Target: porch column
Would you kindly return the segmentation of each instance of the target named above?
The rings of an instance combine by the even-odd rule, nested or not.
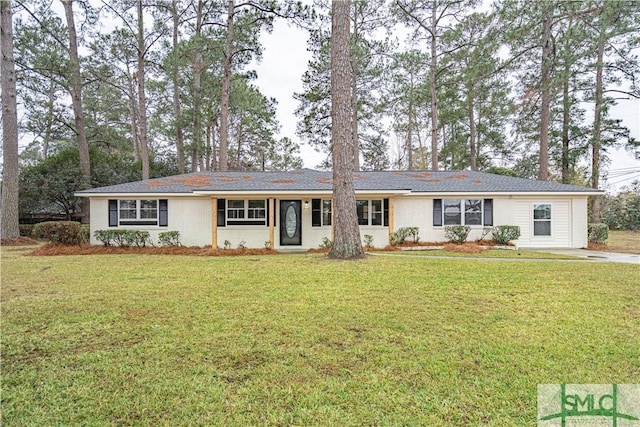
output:
[[[270,249],[274,250],[275,244],[275,202],[276,202],[275,198],[269,198],[269,214],[268,212],[269,218],[269,235]]]
[[[390,242],[394,232],[394,198],[389,196],[388,201],[389,204],[388,209],[388,224],[389,242]]]
[[[211,242],[212,249],[217,249],[217,217],[218,213],[217,206],[217,198],[212,197],[211,202],[212,229]]]

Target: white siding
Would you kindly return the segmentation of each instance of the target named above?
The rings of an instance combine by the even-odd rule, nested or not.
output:
[[[522,247],[587,247],[587,196],[563,197],[558,196],[536,197],[508,196],[503,195],[493,196],[482,197],[493,199],[493,225],[518,225],[521,230],[521,238],[515,243]],[[148,226],[122,228],[149,230],[153,240],[157,243],[158,233],[164,231],[179,231],[184,246],[211,246],[212,224],[211,197],[190,196],[168,198],[168,227]],[[433,196],[398,196],[394,198],[393,226],[394,231],[402,227],[418,227],[420,240],[424,242],[445,242],[444,227],[433,227]],[[252,248],[262,248],[269,239],[269,226],[227,226],[217,228],[217,245],[222,248],[226,239],[235,248],[241,243]],[[302,218],[302,246],[285,246],[292,249],[318,248],[324,237],[332,239],[331,226],[311,227],[311,208],[304,209],[305,198],[299,198],[303,201]],[[551,236],[533,236],[533,203],[548,203],[552,205]],[[108,198],[94,198],[90,199],[91,221],[91,244],[101,244],[92,236],[95,230],[108,229]],[[375,248],[388,245],[389,227],[373,226],[360,226],[362,240],[365,235],[372,235]],[[279,199],[275,199],[274,247],[280,248],[278,212]],[[481,236],[484,226],[473,226],[469,239],[474,240]],[[454,198],[480,198],[476,195],[458,194]],[[438,198],[452,198],[452,196],[439,196]]]
[[[195,197],[176,197],[168,199],[168,227],[150,226],[120,226],[119,229],[131,229],[148,231],[153,242],[157,244],[159,232],[167,231],[179,231],[181,243],[186,246],[205,246],[211,244],[211,203],[209,198]],[[110,229],[108,221],[108,198],[90,198],[90,205],[91,225],[90,223],[91,244],[102,244],[93,237],[95,230],[103,230]]]
[[[520,226],[521,232],[521,237],[516,244],[521,247],[570,247],[571,229],[570,225],[571,219],[569,206],[571,200],[563,199],[542,198],[530,198],[517,200],[515,203],[515,225]],[[533,204],[551,204],[551,236],[534,236],[533,231]]]

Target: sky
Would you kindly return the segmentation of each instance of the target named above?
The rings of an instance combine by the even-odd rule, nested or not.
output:
[[[314,168],[324,160],[324,154],[317,152],[298,138],[295,133],[298,120],[294,113],[299,103],[293,98],[293,94],[303,92],[302,78],[312,54],[307,49],[307,32],[294,27],[281,20],[275,20],[272,33],[262,33],[261,38],[264,47],[262,61],[251,66],[257,70],[258,78],[256,83],[265,96],[274,98],[278,101],[277,117],[281,125],[280,136],[287,136],[301,145],[301,155],[307,168]],[[612,161],[608,168],[611,176],[602,188],[615,193],[623,186],[628,185],[635,179],[640,180],[640,160],[634,159],[633,155],[623,149],[609,152]],[[613,107],[611,117],[622,119],[635,139],[640,139],[640,99],[619,100],[617,106]]]

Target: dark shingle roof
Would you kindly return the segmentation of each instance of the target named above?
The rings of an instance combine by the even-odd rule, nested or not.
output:
[[[76,194],[86,196],[113,193],[123,194],[172,193],[214,192],[255,191],[271,192],[330,191],[332,187],[332,172],[303,169],[302,170],[283,172],[198,172],[175,176],[152,179],[80,191]],[[479,192],[498,193],[547,192],[552,193],[594,193],[592,188],[497,175],[482,172],[468,171],[360,171],[354,173],[354,184],[356,191],[403,191],[437,193],[475,193]]]

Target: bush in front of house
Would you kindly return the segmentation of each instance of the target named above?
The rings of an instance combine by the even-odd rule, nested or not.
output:
[[[402,227],[392,234],[390,238],[390,243],[392,246],[396,246],[400,245],[406,241],[410,237],[413,243],[417,243],[419,240],[419,227]]]
[[[451,226],[445,226],[445,237],[449,242],[457,244],[462,244],[466,241],[471,230],[471,226],[456,225]]]
[[[32,237],[33,235],[34,224],[19,224],[19,232],[20,236],[27,237]]]
[[[588,226],[588,239],[590,243],[604,244],[608,238],[609,228],[608,224],[604,223],[589,223]]]
[[[180,235],[179,231],[167,231],[159,233],[158,238],[160,246],[181,246]]]
[[[120,246],[125,247],[130,246],[145,247],[147,243],[151,243],[150,234],[148,231],[132,230],[121,230],[115,229],[113,230],[97,230],[93,233],[95,238],[106,246]]]
[[[53,243],[71,246],[80,244],[86,242],[82,227],[79,222],[67,221],[49,221],[36,224],[33,228],[32,234],[34,238],[47,240]]]
[[[506,245],[510,242],[518,239],[521,235],[519,226],[507,225],[501,225],[493,227],[492,232],[492,239],[497,243],[501,245]]]

